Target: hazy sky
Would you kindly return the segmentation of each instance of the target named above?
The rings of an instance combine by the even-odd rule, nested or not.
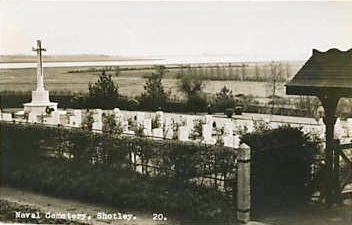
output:
[[[59,2],[42,2],[0,1],[0,54],[31,54],[31,47],[35,45],[35,39],[40,38],[47,49],[47,54],[84,54],[82,53],[129,55],[139,56],[168,55],[230,54],[273,60],[280,59],[305,59],[311,55],[312,47],[324,51],[333,47],[343,50],[347,50],[352,47],[352,2],[117,2],[113,1],[105,2],[75,2],[71,1]]]

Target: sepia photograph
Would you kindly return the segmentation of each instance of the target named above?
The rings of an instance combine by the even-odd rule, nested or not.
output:
[[[352,223],[352,1],[129,1],[67,0],[63,1],[25,0],[0,0],[0,224],[145,225],[347,225]]]

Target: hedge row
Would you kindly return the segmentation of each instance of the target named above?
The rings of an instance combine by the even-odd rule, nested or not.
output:
[[[154,111],[158,109],[145,104],[140,104],[136,101],[123,96],[117,99],[114,99],[102,101],[89,101],[86,95],[83,94],[75,95],[68,93],[51,93],[50,97],[51,101],[58,102],[59,108],[75,108],[79,109],[88,108],[94,108],[111,109],[116,107],[123,110],[146,111]],[[271,114],[269,113],[291,116],[311,116],[311,113],[303,109],[298,109],[286,108],[275,106],[273,113],[271,106],[249,105],[245,105],[243,109],[245,112],[252,113],[258,113]],[[199,103],[191,105],[184,102],[170,100],[165,104],[161,106],[162,110],[168,112],[177,112],[181,113],[190,112],[208,112],[209,110],[207,107],[208,103],[206,102],[199,104]],[[0,108],[22,108],[24,103],[31,101],[31,94],[29,93],[0,93]],[[225,111],[219,106],[213,105],[211,109],[212,113],[218,112],[222,113]]]
[[[302,203],[310,199],[312,192],[312,182],[314,174],[311,173],[312,165],[316,163],[315,159],[318,152],[317,147],[317,143],[312,142],[309,135],[304,134],[299,128],[281,127],[277,129],[258,131],[254,133],[245,135],[242,140],[252,148],[251,163],[252,197],[255,207],[260,207],[260,205],[277,204],[283,205],[288,204]]]
[[[200,177],[214,173],[223,173],[233,178],[235,171],[235,162],[236,152],[228,148],[170,141],[158,141],[147,139],[127,137],[115,137],[79,130],[48,127],[37,125],[26,125],[6,123],[1,123],[1,167],[3,183],[33,189],[40,192],[109,204],[125,209],[135,208],[134,209],[165,212],[181,218],[199,219],[222,218],[226,221],[233,219],[233,206],[231,197],[225,193],[217,190],[215,186],[203,186],[189,180],[193,177]],[[147,172],[143,174],[136,173],[133,165],[129,164],[130,151],[141,157],[143,163],[156,165],[160,168],[157,173]]]
[[[236,161],[237,151],[231,148],[213,145],[208,145],[190,142],[182,142],[175,140],[153,140],[149,138],[145,138],[125,136],[114,136],[102,133],[94,133],[79,129],[70,129],[37,125],[29,125],[6,123],[0,123],[2,131],[2,152],[17,162],[20,160],[38,160],[41,156],[49,153],[54,155],[59,158],[64,158],[76,164],[97,164],[117,169],[129,168],[133,169],[136,165],[130,164],[130,160],[132,155],[138,156],[143,164],[157,166],[156,171],[153,175],[172,177],[185,182],[191,178],[197,178],[216,174],[231,178],[235,177],[236,171]],[[154,171],[146,170],[147,175]],[[20,136],[21,141],[18,140]]]

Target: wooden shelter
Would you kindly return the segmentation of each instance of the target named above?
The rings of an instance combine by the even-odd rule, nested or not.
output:
[[[326,199],[329,205],[335,204],[340,202],[340,198],[339,169],[339,153],[335,145],[334,134],[334,126],[337,118],[335,114],[339,98],[346,97],[352,98],[352,49],[345,51],[341,51],[337,49],[331,49],[325,52],[321,52],[317,50],[313,49],[313,54],[298,72],[293,79],[286,84],[286,93],[289,95],[307,95],[316,96],[320,99],[325,111],[324,121],[326,128],[326,158],[328,178],[326,183],[327,187],[327,194]]]

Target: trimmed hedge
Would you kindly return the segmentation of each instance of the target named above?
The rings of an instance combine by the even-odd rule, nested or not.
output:
[[[64,158],[77,164],[98,164],[117,169],[133,168],[135,165],[129,164],[131,153],[140,157],[143,164],[152,164],[158,167],[157,175],[171,177],[186,181],[191,178],[215,174],[221,174],[227,177],[234,177],[236,172],[236,161],[237,151],[231,148],[213,145],[208,145],[190,142],[182,142],[175,140],[153,140],[149,138],[145,138],[126,136],[115,136],[102,133],[94,133],[79,129],[68,129],[60,127],[52,127],[40,125],[29,125],[6,123],[0,123],[2,131],[2,150],[2,154],[10,159],[15,159],[15,163],[21,160],[26,161],[37,161],[41,155],[48,155],[49,152],[59,158]],[[146,171],[146,174],[150,173],[153,171]],[[21,141],[18,140],[20,136]]]
[[[190,178],[199,177],[215,173],[219,174],[224,173],[228,178],[233,178],[236,171],[235,164],[236,152],[232,149],[215,146],[200,145],[192,143],[184,143],[176,141],[158,141],[147,139],[131,137],[114,137],[103,134],[93,133],[81,130],[35,125],[26,125],[7,123],[1,123],[1,167],[3,182],[9,185],[13,185],[51,194],[110,204],[125,209],[130,208],[164,212],[169,213],[180,218],[201,219],[221,218],[226,221],[232,220],[233,207],[232,200],[226,193],[217,190],[216,186],[203,186],[190,181]],[[151,170],[141,174],[134,172],[134,166],[129,163],[130,151],[141,157],[143,163],[151,162],[159,168],[156,173]]]
[[[312,194],[312,190],[310,185],[311,179],[311,165],[314,164],[314,157],[317,153],[315,146],[309,139],[299,128],[282,127],[277,129],[260,131],[250,134],[245,135],[241,140],[251,147],[252,151],[251,172],[253,204],[255,208],[263,205],[278,204],[283,205],[288,204],[292,204],[309,200]]]

